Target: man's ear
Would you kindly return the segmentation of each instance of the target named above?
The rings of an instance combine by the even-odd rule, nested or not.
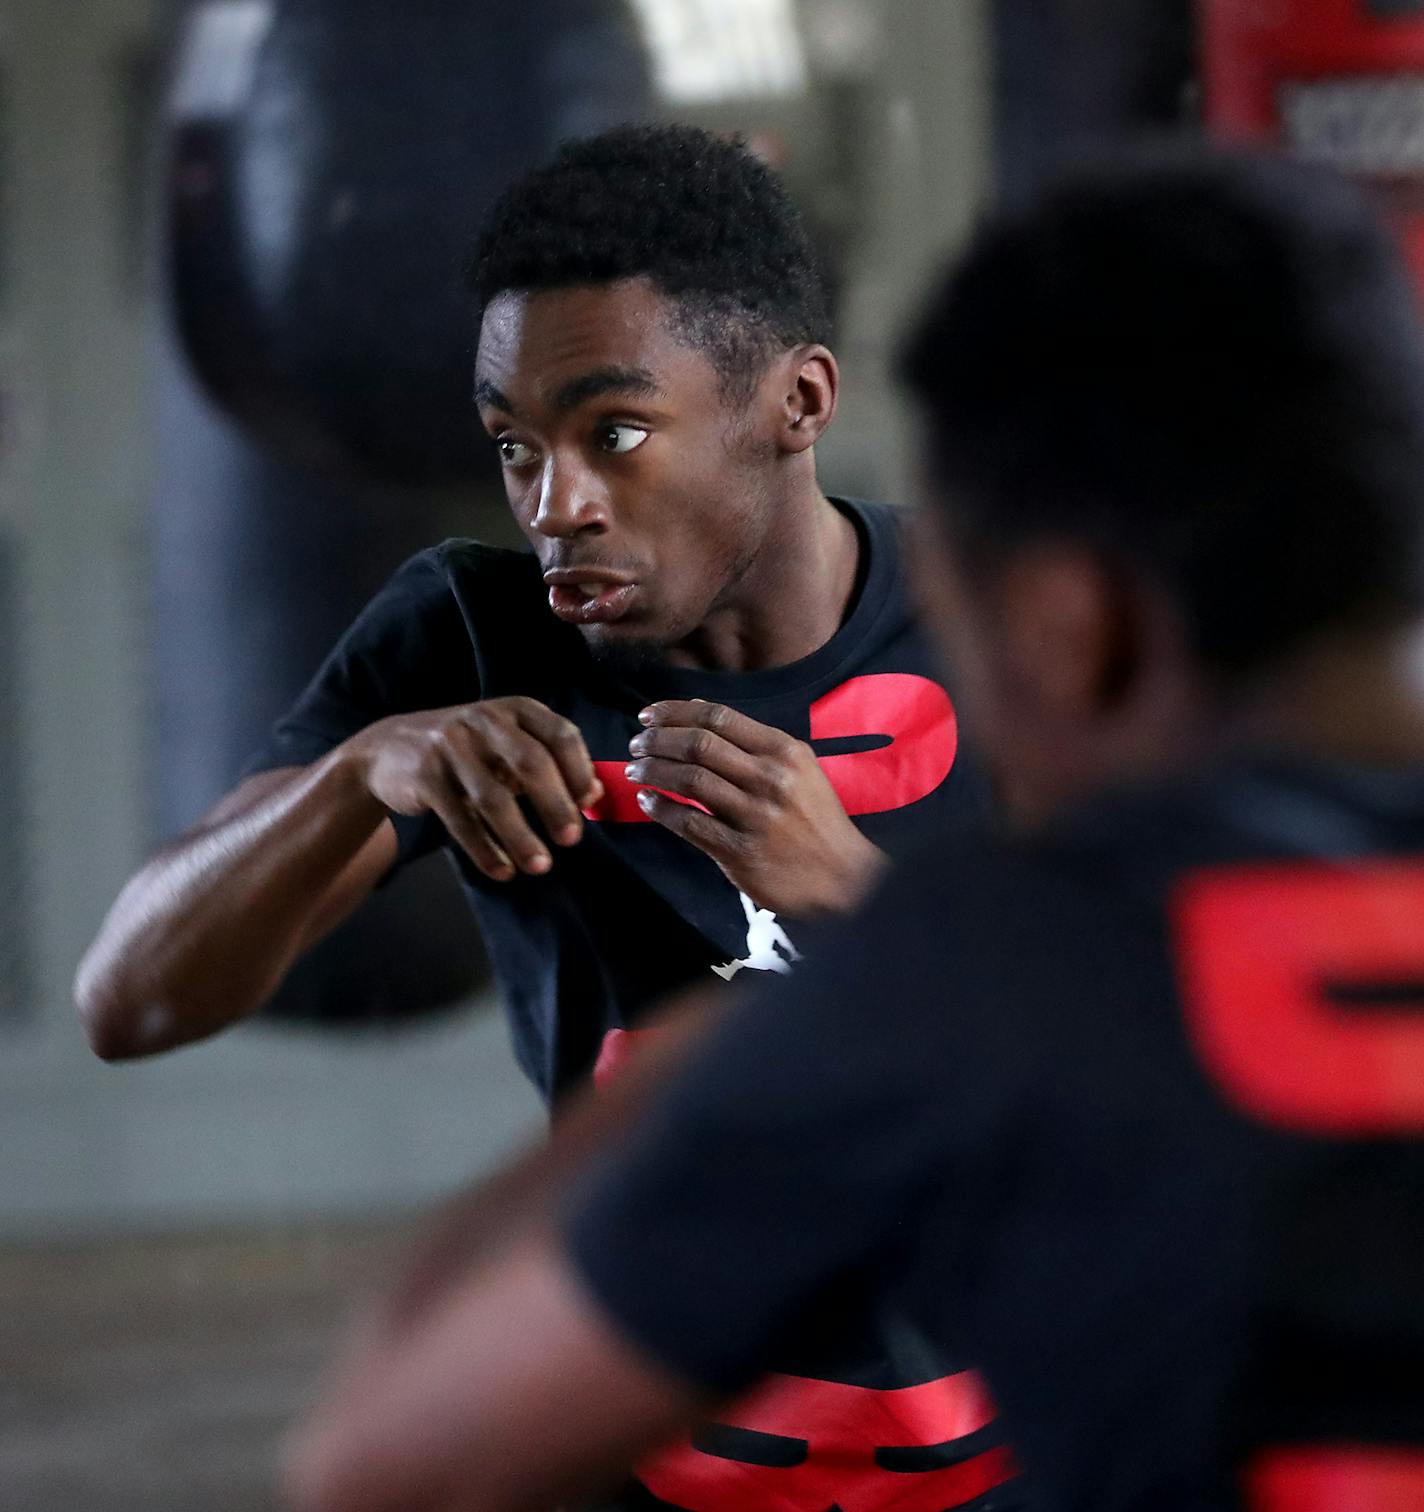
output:
[[[1006,648],[1021,685],[1048,715],[1071,719],[1091,718],[1112,712],[1128,693],[1140,664],[1142,627],[1131,585],[1097,554],[1077,546],[1046,545],[1018,553],[1003,566],[999,589]]]
[[[795,454],[809,450],[827,429],[834,417],[838,403],[839,371],[835,356],[824,346],[814,344],[796,349],[776,370],[779,384],[778,441],[783,451]]]

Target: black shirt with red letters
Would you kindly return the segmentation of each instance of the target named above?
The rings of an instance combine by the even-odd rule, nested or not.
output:
[[[548,1099],[587,1075],[609,1030],[635,1028],[641,1014],[677,990],[754,951],[787,965],[801,938],[793,921],[761,918],[751,942],[748,906],[709,858],[642,815],[623,770],[640,709],[658,699],[709,699],[810,741],[852,817],[870,839],[893,854],[925,832],[976,819],[986,807],[983,779],[959,746],[955,712],[910,606],[904,582],[901,514],[887,506],[839,502],[857,527],[861,548],[858,590],[844,623],[828,643],[796,664],[746,673],[681,670],[653,663],[616,671],[594,659],[577,629],[553,617],[535,556],[456,539],[415,556],[377,594],[246,769],[250,772],[313,762],[369,724],[387,716],[518,694],[539,700],[577,724],[608,792],[582,844],[556,849],[550,874],[491,883],[453,846],[437,818],[396,819],[402,864],[441,847],[451,855],[478,920],[510,1015],[517,1055],[526,1072]]]
[[[816,1330],[868,1289],[897,1305],[928,1339],[967,1349],[983,1371],[1025,1468],[1049,1507],[1087,1512],[1424,1506],[1424,769],[1363,771],[1277,755],[1238,759],[1192,781],[1100,799],[1031,843],[969,836],[897,869],[859,923],[828,955],[743,1002],[565,1219],[572,1259],[613,1318],[652,1355],[713,1389],[738,1390],[790,1336]],[[793,1483],[826,1461],[816,1434],[782,1426],[763,1435],[762,1456]],[[727,1255],[756,1255],[754,1267],[726,1266]]]
[[[961,745],[954,708],[905,589],[901,513],[886,506],[836,501],[856,526],[861,549],[856,593],[841,628],[824,646],[795,664],[747,673],[690,671],[649,663],[631,670],[595,661],[578,631],[552,616],[535,557],[456,540],[412,558],[370,603],[247,770],[309,764],[370,723],[390,715],[516,694],[537,699],[578,725],[607,792],[581,844],[555,849],[551,873],[500,884],[485,879],[452,844],[438,820],[395,818],[402,865],[439,848],[449,853],[477,916],[509,1014],[517,1057],[545,1096],[554,1101],[601,1062],[607,1068],[645,1013],[672,993],[739,962],[777,973],[827,947],[839,925],[822,922],[814,935],[747,902],[704,854],[644,816],[623,773],[640,709],[659,699],[706,698],[809,741],[854,823],[894,857],[925,835],[975,826],[987,810],[986,782]],[[1010,1462],[982,1386],[958,1350],[931,1348],[889,1310],[865,1297],[810,1341],[788,1341],[769,1376],[739,1408],[750,1422],[815,1423],[851,1466],[887,1445],[915,1446],[898,1470],[872,1484],[838,1472],[770,1504],[789,1512],[822,1512],[834,1502],[853,1512],[937,1512],[973,1502],[979,1512],[1017,1507]],[[687,1512],[756,1512],[763,1473],[754,1431],[713,1424],[639,1468],[644,1485]],[[727,1261],[740,1274],[757,1259],[744,1253]]]

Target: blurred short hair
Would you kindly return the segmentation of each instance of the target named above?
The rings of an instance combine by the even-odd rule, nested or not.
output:
[[[1027,212],[992,220],[937,289],[905,348],[901,368],[927,419],[932,487],[963,551],[993,554],[1042,536],[1081,541],[1150,573],[1176,598],[1203,662],[1227,674],[1261,665],[1327,627],[1399,620],[1419,609],[1424,508],[1424,361],[1413,290],[1392,242],[1361,192],[1330,175],[1280,161],[1204,153],[1145,156],[1064,179]]]

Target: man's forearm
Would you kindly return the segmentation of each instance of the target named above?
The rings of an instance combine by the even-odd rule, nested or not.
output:
[[[108,1059],[151,1054],[206,1036],[256,1010],[271,995],[300,951],[335,919],[322,917],[369,889],[369,879],[345,875],[372,846],[387,813],[361,786],[355,771],[336,754],[288,777],[272,773],[272,785],[263,790],[260,778],[251,803],[221,806],[208,821],[156,856],[125,886],[80,967],[75,982],[76,1001],[95,1052]]]
[[[378,1326],[396,1335],[416,1325],[497,1246],[507,1246],[520,1235],[553,1223],[569,1185],[585,1171],[593,1157],[631,1129],[660,1087],[725,1012],[734,994],[704,990],[686,995],[642,1028],[655,1030],[610,1088],[584,1094],[557,1120],[554,1136],[478,1188],[452,1201],[431,1227],[384,1306]]]
[[[590,1494],[625,1471],[633,1456],[685,1424],[703,1395],[620,1337],[573,1272],[559,1237],[561,1208],[594,1159],[627,1137],[655,1094],[717,1018],[731,994],[719,992],[683,999],[608,1090],[583,1096],[561,1117],[551,1140],[448,1208],[380,1312],[367,1321],[290,1450],[286,1478],[289,1502],[299,1512],[522,1512]]]

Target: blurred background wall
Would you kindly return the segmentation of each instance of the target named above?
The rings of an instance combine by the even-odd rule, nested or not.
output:
[[[162,227],[164,90],[182,6],[151,0],[0,0],[0,1237],[221,1221],[229,1223],[417,1203],[492,1159],[537,1118],[486,995],[416,1027],[345,1033],[262,1023],[149,1065],[103,1066],[91,1058],[73,1021],[69,989],[74,966],[123,880],[174,823],[189,822],[234,776],[213,774],[210,792],[164,767],[165,752],[204,716],[174,699],[166,615],[185,578],[175,579],[156,502],[220,477],[162,454],[164,426],[222,425],[163,377],[177,360],[156,252]],[[821,461],[829,488],[899,498],[908,485],[906,434],[885,382],[886,353],[923,268],[965,233],[986,188],[989,158],[988,17],[978,0],[639,1],[629,12],[651,68],[653,113],[748,132],[785,173],[823,239],[840,285],[838,350],[847,370],[846,404]],[[428,514],[434,534],[508,535],[501,504],[486,486],[447,488]],[[405,551],[386,534],[345,584],[330,612],[342,623]],[[266,692],[275,710],[313,669],[310,649],[292,655],[286,687]],[[350,515],[330,514],[336,529],[377,507],[353,493]],[[242,602],[261,604],[262,577],[248,576]],[[492,39],[504,7],[488,5]],[[206,556],[191,571],[223,570]]]

